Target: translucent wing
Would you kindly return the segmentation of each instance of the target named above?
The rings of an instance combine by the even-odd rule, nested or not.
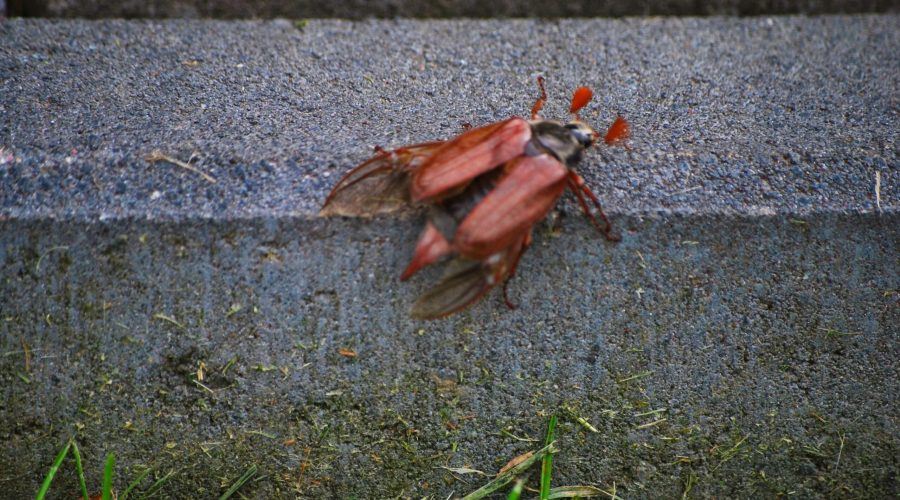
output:
[[[410,204],[410,174],[422,166],[428,157],[444,143],[443,140],[403,147],[390,151],[381,151],[370,159],[354,168],[339,181],[328,196],[320,211],[320,215],[365,216],[394,212]]]
[[[412,317],[422,319],[433,319],[440,318],[461,310],[479,299],[494,287],[506,281],[514,272],[520,256],[524,252],[529,234],[524,234],[519,240],[497,254],[497,257],[484,261],[479,261],[458,257],[448,263],[441,282],[418,299],[410,312]]]
[[[463,186],[479,175],[505,163],[522,154],[531,137],[531,128],[528,122],[518,116],[506,120],[470,130],[445,143],[433,153],[423,165],[412,176],[411,192],[413,201],[438,201],[456,188]]]

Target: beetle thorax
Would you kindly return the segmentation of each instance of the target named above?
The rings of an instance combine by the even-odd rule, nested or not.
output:
[[[540,120],[531,123],[532,131],[531,149],[537,154],[549,152],[569,167],[573,167],[581,160],[583,152],[586,148],[593,144],[596,134],[592,128],[582,122],[576,121],[564,125],[556,121]]]

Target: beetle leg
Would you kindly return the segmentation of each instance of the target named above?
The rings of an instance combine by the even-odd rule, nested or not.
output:
[[[621,235],[613,233],[611,223],[604,212],[598,199],[586,184],[583,178],[574,172],[570,171],[568,181],[570,187],[575,194],[580,204],[582,210],[595,226],[603,232],[607,240],[612,241],[621,241]],[[585,199],[585,195],[591,200],[596,209],[597,214],[603,221],[606,227],[601,227],[587,203]]]
[[[514,310],[518,308],[518,305],[510,301],[508,297],[508,288],[509,278],[504,282],[502,292],[504,301],[506,305],[510,310]]]
[[[504,302],[510,310],[514,310],[518,308],[518,305],[511,302],[508,296],[508,285],[510,281],[514,276],[520,259],[525,250],[530,246],[532,239],[531,231],[529,230],[518,249],[516,257],[512,260],[508,276],[504,281],[502,290]]]
[[[542,76],[538,76],[537,81],[540,91],[540,95],[533,107],[531,113],[531,120],[538,120],[539,118],[538,114],[542,108],[547,98],[547,95],[544,86],[544,80]]]

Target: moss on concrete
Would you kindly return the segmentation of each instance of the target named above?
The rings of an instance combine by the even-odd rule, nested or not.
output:
[[[549,414],[560,414],[553,484],[595,484],[630,498],[796,495],[802,497],[885,497],[895,491],[897,467],[897,339],[896,222],[872,216],[824,216],[801,227],[780,219],[708,218],[616,221],[628,229],[621,245],[606,245],[573,217],[555,238],[538,239],[510,290],[523,307],[511,312],[493,295],[462,315],[440,322],[413,322],[403,313],[430,276],[401,285],[393,280],[415,236],[407,221],[243,221],[239,223],[151,224],[140,222],[59,225],[4,222],[0,231],[3,264],[0,336],[2,479],[6,491],[34,492],[58,449],[74,434],[85,458],[89,483],[99,486],[102,455],[116,453],[118,489],[150,466],[142,490],[165,477],[160,491],[168,497],[218,496],[253,463],[260,472],[240,491],[267,497],[444,497],[475,489],[484,478],[456,474],[445,468],[466,466],[492,473],[513,457],[538,446]],[[50,491],[66,496],[76,492],[74,468],[67,462]]]

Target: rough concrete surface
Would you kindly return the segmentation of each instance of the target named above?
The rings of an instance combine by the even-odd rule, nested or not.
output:
[[[897,493],[900,288],[897,154],[900,16],[588,20],[574,21],[166,22],[2,21],[0,29],[0,398],[0,490],[32,496],[67,437],[77,436],[91,489],[99,488],[102,456],[115,452],[117,490],[151,467],[139,491],[163,478],[161,495],[176,498],[217,497],[253,463],[260,472],[240,491],[250,497],[444,498],[473,490],[488,478],[443,468],[471,467],[491,475],[512,457],[539,447],[549,414],[561,415],[553,485],[594,484],[626,498],[717,497],[887,497]],[[630,147],[592,151],[580,169],[625,237],[620,244],[607,244],[566,201],[557,228],[542,225],[509,291],[519,310],[508,311],[496,292],[463,314],[437,322],[411,321],[405,310],[441,272],[435,268],[407,283],[396,282],[421,226],[420,216],[366,220],[316,219],[315,212],[336,177],[370,154],[372,148],[453,136],[464,122],[481,124],[530,110],[537,73],[548,79],[547,117],[564,117],[568,94],[578,85],[590,84],[598,95],[583,116],[600,127],[621,112],[633,125]],[[66,461],[50,491],[60,498],[78,496],[73,463]],[[148,163],[144,157],[155,149],[186,161],[216,181],[170,163]]]
[[[81,22],[9,20],[0,25],[4,41],[0,108],[4,115],[0,137],[6,150],[0,213],[13,217],[150,218],[246,217],[314,214],[335,177],[371,154],[372,145],[393,146],[454,136],[466,121],[477,125],[528,112],[537,94],[535,75],[546,75],[550,99],[543,116],[565,119],[570,94],[577,85],[591,85],[598,95],[582,116],[600,129],[621,112],[633,125],[631,148],[602,149],[589,156],[582,171],[613,211],[640,214],[660,212],[769,214],[876,210],[875,172],[881,172],[882,210],[896,210],[900,192],[894,169],[897,163],[900,16],[853,17],[594,21],[316,22],[298,28],[289,22]],[[154,149],[188,161],[217,180],[215,184],[174,165],[143,160]]]

